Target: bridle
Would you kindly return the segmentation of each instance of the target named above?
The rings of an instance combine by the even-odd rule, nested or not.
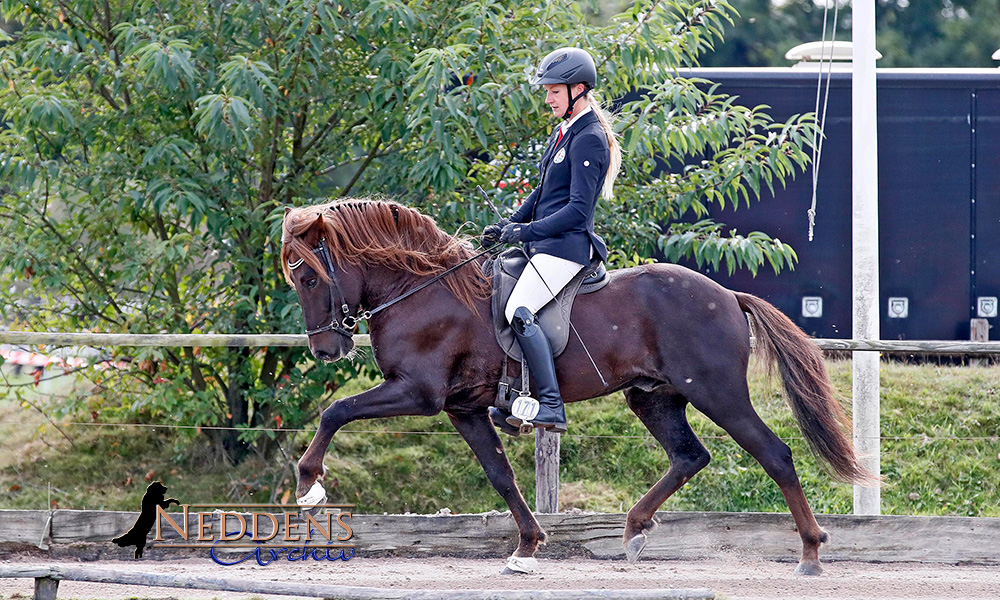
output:
[[[497,243],[450,268],[431,279],[391,300],[386,302],[371,310],[362,310],[360,306],[353,316],[337,277],[333,262],[324,238],[320,238],[319,246],[312,251],[320,260],[332,284],[329,289],[331,308],[337,305],[336,295],[338,292],[345,301],[341,303],[341,310],[344,315],[343,321],[338,322],[336,316],[332,317],[329,324],[313,329],[308,329],[304,332],[310,337],[329,331],[334,331],[349,338],[353,338],[353,330],[357,325],[359,320],[365,320],[427,287],[476,259],[493,251],[503,244]],[[299,260],[288,264],[289,270],[295,270],[305,262],[301,257]]]
[[[341,310],[344,316],[342,322],[338,322],[335,313],[328,324],[314,329],[308,329],[304,332],[309,337],[329,331],[333,331],[350,338],[354,337],[352,330],[357,326],[358,318],[350,314],[350,308],[346,301],[346,297],[340,284],[327,246],[323,237],[316,248],[311,252],[319,258],[332,284],[329,288],[329,292],[331,309],[337,305],[336,295],[338,292],[345,301],[341,303]],[[295,270],[305,262],[301,257],[299,260],[288,264],[289,270]],[[361,312],[360,318],[367,319],[371,313]]]

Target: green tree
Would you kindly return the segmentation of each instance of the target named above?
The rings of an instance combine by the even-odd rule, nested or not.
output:
[[[789,49],[801,43],[821,40],[823,24],[823,6],[818,6],[811,0],[791,0],[777,5],[773,0],[732,0],[732,6],[739,15],[734,17],[734,25],[726,29],[726,42],[704,57],[700,63],[704,66],[762,67],[767,66],[788,67],[792,63],[783,57]],[[838,21],[836,40],[850,40],[848,12],[841,6],[841,17]],[[827,16],[832,23],[833,12],[832,7]]]
[[[887,67],[994,67],[998,64],[990,57],[1000,46],[1000,0],[941,0],[925,1],[903,0],[881,0],[877,6],[877,46],[884,56],[878,66]]]
[[[1000,45],[1000,2],[993,0],[879,0],[876,6],[876,44],[883,57],[878,63],[880,67],[993,67],[997,64],[990,56]],[[822,40],[824,11],[822,2],[811,0],[732,0],[731,5],[740,16],[734,16],[734,25],[726,29],[726,43],[702,58],[701,64],[705,66],[791,66],[783,54],[800,43]],[[836,39],[851,41],[851,5],[844,0],[836,0],[840,5]],[[829,8],[828,40],[834,12],[832,0],[827,3]]]
[[[21,24],[0,46],[0,112],[0,184],[5,189],[0,215],[0,276],[5,317],[28,329],[148,332],[272,332],[301,330],[302,324],[294,294],[281,279],[277,248],[282,206],[341,196],[379,193],[398,197],[429,212],[450,231],[471,220],[474,232],[493,217],[472,192],[478,183],[495,190],[507,206],[518,201],[521,181],[530,180],[550,122],[539,91],[526,80],[539,56],[559,45],[585,45],[598,58],[605,97],[622,99],[617,127],[627,154],[616,198],[600,207],[600,229],[611,244],[615,266],[629,265],[658,250],[673,258],[687,255],[720,268],[791,267],[795,252],[761,232],[739,235],[705,218],[709,203],[746,204],[802,167],[812,120],[804,116],[773,124],[762,107],[741,107],[707,83],[675,75],[720,41],[730,5],[718,0],[641,1],[599,26],[575,3],[467,1],[260,0],[251,2],[2,0],[0,18]],[[324,393],[358,367],[316,365],[301,349],[163,349],[117,351],[133,365],[113,384],[62,405],[63,410],[125,408],[161,421],[238,428],[239,432],[204,430],[236,462],[252,449],[265,453],[283,438],[253,428],[306,424],[325,403]],[[28,306],[8,289],[16,282],[41,303]],[[663,164],[688,165],[657,175]]]

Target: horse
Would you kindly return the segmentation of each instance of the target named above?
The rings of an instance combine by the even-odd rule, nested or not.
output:
[[[354,351],[353,332],[359,319],[367,318],[374,358],[385,382],[362,393],[336,401],[323,411],[316,434],[299,460],[296,495],[301,504],[325,502],[323,458],[337,430],[354,420],[409,415],[432,416],[444,412],[478,458],[490,483],[507,504],[519,530],[518,544],[502,573],[532,571],[535,551],[547,538],[519,490],[500,437],[488,415],[506,359],[494,336],[490,303],[491,285],[470,242],[444,233],[430,216],[390,200],[351,199],[287,209],[283,218],[281,258],[285,278],[297,292],[314,358],[334,362]],[[576,298],[571,317],[578,333],[556,360],[557,378],[565,402],[577,402],[623,390],[626,403],[669,455],[669,470],[628,510],[623,536],[624,555],[632,563],[640,558],[654,523],[654,514],[663,502],[709,463],[711,455],[692,430],[685,414],[689,404],[720,426],[757,461],[780,488],[801,538],[802,551],[796,574],[820,575],[819,548],[829,537],[818,525],[799,481],[790,450],[757,415],[751,403],[747,381],[752,329],[761,358],[779,369],[790,408],[812,451],[823,459],[832,477],[849,483],[866,483],[878,479],[858,463],[849,438],[850,424],[828,378],[821,351],[787,316],[761,298],[727,289],[703,275],[679,265],[656,263],[611,271],[605,289]]]

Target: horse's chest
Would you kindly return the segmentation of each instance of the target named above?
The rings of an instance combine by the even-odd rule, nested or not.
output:
[[[372,351],[376,364],[383,373],[397,370],[424,357],[440,354],[442,348],[454,342],[455,334],[445,320],[426,324],[418,328],[398,329],[377,334],[373,332],[370,339]]]

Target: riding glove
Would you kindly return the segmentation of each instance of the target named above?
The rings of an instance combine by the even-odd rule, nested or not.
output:
[[[498,240],[502,243],[517,243],[521,241],[525,227],[525,224],[519,223],[508,223],[503,229]]]
[[[501,234],[504,227],[510,223],[509,219],[504,218],[499,221],[485,227],[481,235],[480,242],[481,246],[485,248],[492,246],[498,243]]]

